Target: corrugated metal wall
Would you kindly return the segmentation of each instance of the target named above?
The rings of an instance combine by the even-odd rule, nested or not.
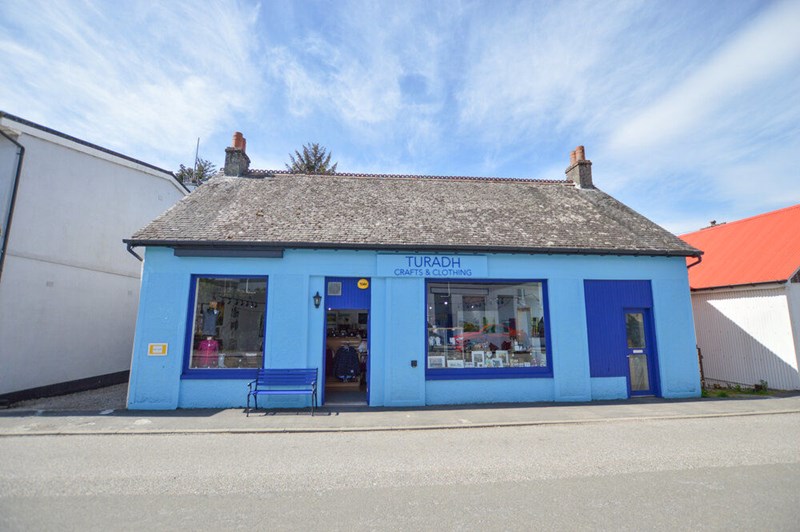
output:
[[[779,389],[800,389],[800,378],[787,297],[784,287],[747,290],[719,291],[692,293],[692,301],[698,346],[702,349],[704,373],[707,379],[746,384],[758,384],[761,379],[767,381],[770,388]]]

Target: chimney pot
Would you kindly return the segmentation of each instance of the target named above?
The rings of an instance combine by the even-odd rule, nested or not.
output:
[[[585,150],[583,145],[576,147],[575,152],[577,161],[585,161]]]
[[[238,149],[242,149],[242,147],[244,140],[243,134],[240,132],[235,132],[233,136],[232,145],[233,148]]]
[[[574,149],[570,154],[570,165],[574,165],[576,162],[576,152]]]

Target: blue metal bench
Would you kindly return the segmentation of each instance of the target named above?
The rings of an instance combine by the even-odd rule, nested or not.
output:
[[[313,417],[317,403],[317,376],[318,370],[314,368],[307,369],[303,368],[292,368],[288,369],[260,369],[256,379],[248,384],[247,409],[247,414],[249,418],[250,408],[250,397],[254,397],[255,409],[258,409],[257,399],[259,395],[293,395],[308,394],[312,396],[311,413]]]

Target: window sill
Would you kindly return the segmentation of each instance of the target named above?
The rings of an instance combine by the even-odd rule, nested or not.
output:
[[[224,379],[229,379],[236,380],[247,379],[254,380],[257,376],[258,369],[248,369],[232,368],[230,369],[184,369],[181,378],[189,380],[196,379],[215,379],[219,380]]]
[[[553,374],[552,369],[547,367],[527,368],[500,368],[478,369],[430,369],[426,371],[426,380],[472,380],[479,379],[483,380],[521,378],[552,378]]]

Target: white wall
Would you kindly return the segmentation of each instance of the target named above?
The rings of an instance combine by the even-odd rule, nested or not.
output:
[[[186,194],[168,175],[20,124],[18,140],[26,149],[3,274],[0,285],[0,394],[41,386],[129,370],[139,290],[141,263],[128,253],[122,239],[127,238]],[[5,127],[15,127],[15,123],[3,122]]]
[[[17,153],[18,149],[14,144],[4,137],[0,136],[0,238],[1,240],[6,230],[5,225],[11,200],[17,163]]]
[[[794,343],[795,351],[795,359],[796,367],[800,368],[800,283],[790,283],[786,285],[790,319],[791,320]]]
[[[738,289],[696,292],[692,294],[692,301],[697,339],[702,352],[705,378],[752,385],[764,380],[774,389],[800,389],[800,379],[796,347],[790,315],[786,285],[774,286],[765,288]]]

